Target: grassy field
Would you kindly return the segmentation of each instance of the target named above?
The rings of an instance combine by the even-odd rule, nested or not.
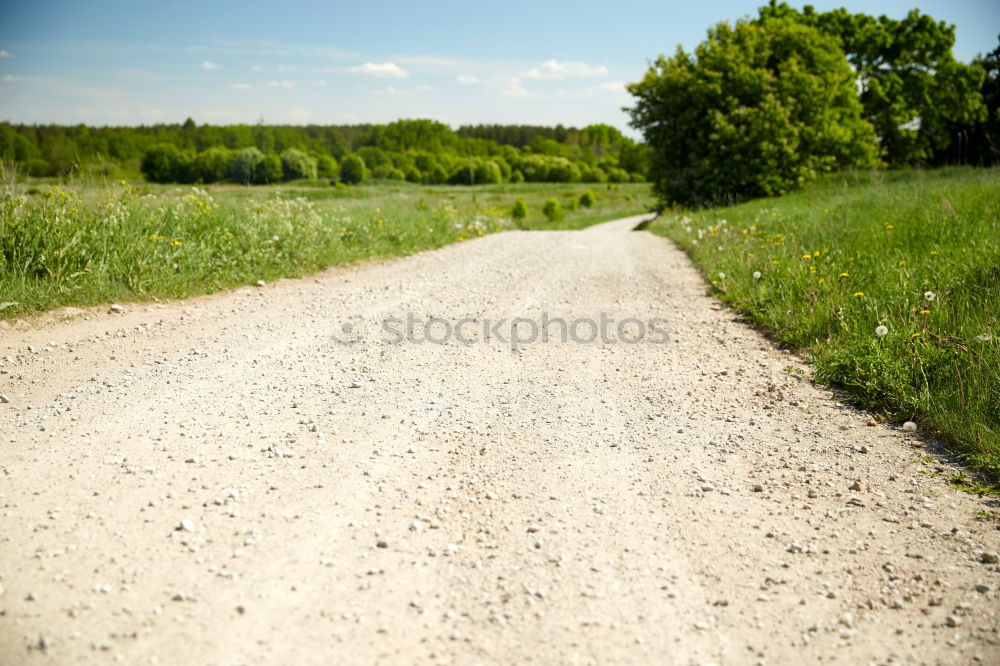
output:
[[[793,195],[693,213],[666,214],[650,226],[650,231],[673,238],[694,260],[711,283],[713,292],[760,325],[783,344],[806,353],[815,364],[815,379],[848,389],[856,403],[898,421],[914,420],[922,430],[941,435],[970,466],[995,480],[1000,479],[1000,170],[947,169],[927,172],[870,172],[835,176]]]
[[[202,188],[124,183],[59,183],[6,181],[0,194],[0,319],[65,305],[85,305],[154,298],[179,298],[263,280],[302,276],[330,266],[367,259],[400,256],[508,229],[573,228],[650,210],[654,202],[647,184],[525,184],[467,187],[428,187],[391,181],[336,188],[302,183],[271,187],[211,186]],[[551,222],[542,215],[543,203],[551,198],[559,201],[565,216]],[[528,215],[514,221],[510,213],[518,198],[525,200]],[[595,195],[591,207],[578,205],[587,190]]]

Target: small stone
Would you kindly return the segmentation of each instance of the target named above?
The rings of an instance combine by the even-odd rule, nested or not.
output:
[[[183,519],[180,523],[179,529],[183,531],[192,532],[197,529],[196,524],[192,520],[188,519]]]
[[[764,488],[761,484],[754,484],[752,487],[752,491],[755,492],[763,492]]]
[[[10,403],[10,399],[5,395],[4,394],[0,394],[0,404],[5,404]]]
[[[125,308],[119,304],[112,304],[110,307],[109,312],[113,314],[122,314],[125,312]]]
[[[262,287],[266,286],[266,284],[264,280],[259,280],[256,282],[256,286],[258,287]]]
[[[989,585],[981,583],[975,585],[975,590],[981,594],[985,594],[991,591],[993,589]]]
[[[850,487],[849,485],[849,490],[859,492],[863,489],[862,488],[859,482],[855,481]]]
[[[948,627],[956,627],[962,624],[962,618],[955,615],[949,615],[945,618],[945,622]]]
[[[707,492],[714,491],[715,489],[714,485],[708,484],[704,484],[700,487],[703,492]]]
[[[1000,562],[1000,555],[995,552],[983,552],[980,557],[981,563],[991,564],[995,564]]]
[[[388,542],[384,539],[379,539],[376,543],[377,548],[379,548],[383,549],[388,548]]]

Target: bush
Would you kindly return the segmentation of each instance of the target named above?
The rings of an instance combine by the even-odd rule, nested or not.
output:
[[[496,162],[490,160],[477,163],[475,169],[475,184],[496,184],[502,182],[502,171]]]
[[[190,168],[190,174],[194,182],[213,183],[225,180],[228,174],[233,157],[232,151],[222,148],[214,147],[198,153],[194,156]]]
[[[342,182],[349,184],[356,184],[362,182],[370,175],[363,159],[356,154],[349,154],[342,159],[340,170],[340,178]]]
[[[284,177],[282,162],[279,156],[275,154],[267,154],[261,162],[256,172],[256,184],[263,184],[280,183]]]
[[[162,183],[179,182],[184,179],[188,165],[180,150],[174,144],[158,144],[145,153],[142,159],[140,168],[145,178],[152,182]]]
[[[671,59],[660,56],[641,81],[628,86],[637,103],[630,111],[633,126],[641,130],[651,149],[649,175],[662,202],[696,206],[746,198],[781,194],[816,178],[821,172],[848,167],[875,167],[878,153],[874,130],[863,117],[854,73],[836,39],[795,21],[775,18],[754,24],[742,20],[732,27],[724,22],[709,30],[708,40],[700,44],[692,57],[679,49]]]
[[[521,220],[527,217],[528,213],[527,205],[523,197],[516,200],[511,212],[511,217],[515,220]]]
[[[513,183],[522,183],[525,179],[523,173],[519,170],[515,170],[511,173],[510,182]]]
[[[372,170],[372,177],[375,178],[401,181],[406,179],[405,173],[400,169],[389,164],[387,165],[381,165]]]
[[[580,207],[586,208],[590,208],[594,203],[596,198],[593,192],[588,190],[579,196],[579,203]]]
[[[281,153],[281,163],[284,174],[284,178],[288,180],[301,179],[316,179],[318,174],[318,163],[313,157],[297,149],[287,149]]]
[[[257,172],[261,165],[264,159],[264,155],[257,147],[249,147],[238,150],[230,163],[229,170],[229,179],[234,182],[248,185],[257,182]]]
[[[543,206],[543,213],[550,222],[558,220],[563,217],[563,211],[559,202],[554,199],[547,199]]]
[[[327,178],[333,180],[339,179],[340,173],[340,166],[334,158],[328,155],[321,155],[316,158],[317,169],[317,173],[320,178]]]

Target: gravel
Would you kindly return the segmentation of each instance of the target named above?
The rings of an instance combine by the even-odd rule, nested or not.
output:
[[[984,516],[990,500],[954,490],[946,481],[957,469],[946,459],[923,460],[922,440],[849,407],[808,381],[809,367],[772,344],[705,293],[705,283],[686,258],[663,239],[630,231],[637,219],[575,232],[506,232],[394,261],[380,261],[187,301],[132,306],[113,316],[102,306],[75,320],[0,332],[3,392],[15,405],[0,420],[4,454],[0,506],[0,645],[9,662],[236,663],[923,663],[1000,663],[997,640],[1000,533]],[[381,341],[377,324],[353,345],[330,340],[344,321],[370,323],[409,312],[448,319],[579,318],[666,317],[669,340],[666,344],[549,343],[392,344]]]

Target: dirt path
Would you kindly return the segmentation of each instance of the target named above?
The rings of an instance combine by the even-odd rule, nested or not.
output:
[[[585,664],[1000,663],[998,522],[976,516],[996,506],[948,487],[949,464],[918,459],[926,452],[917,437],[878,425],[800,378],[801,362],[777,350],[707,295],[688,259],[663,239],[630,231],[636,218],[577,232],[504,233],[397,261],[330,271],[322,276],[167,305],[141,305],[30,331],[0,330],[0,454],[0,664],[85,663],[172,664],[490,663]],[[510,347],[510,318],[541,322],[543,315],[576,324],[577,338],[589,338],[587,319],[665,317],[669,342],[636,341],[636,321],[622,329],[631,342],[561,343],[556,322],[550,340]],[[380,322],[411,314],[459,323],[471,344],[394,343]],[[508,342],[482,340],[484,319]]]

